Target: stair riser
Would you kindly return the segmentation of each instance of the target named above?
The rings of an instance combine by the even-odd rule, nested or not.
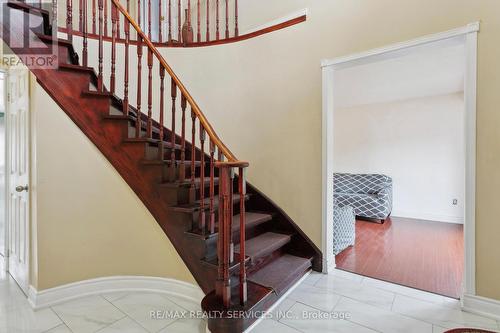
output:
[[[96,90],[97,84],[97,78],[94,73],[88,71],[80,70],[76,71],[76,70],[60,66],[59,69],[60,72],[66,72],[71,74],[72,75],[81,75],[86,78],[86,81],[84,85],[84,90]],[[81,90],[79,93],[80,93],[81,96]]]
[[[165,182],[176,182],[180,181],[181,168],[184,168],[184,180],[189,181],[191,177],[191,164],[184,164],[182,167],[179,163],[174,163],[174,167],[172,171],[171,163],[166,163],[160,164],[154,163],[146,163],[146,162],[142,165],[158,170],[158,172],[162,172],[165,176]],[[209,186],[209,182],[205,186],[205,192],[207,196],[208,192]],[[199,173],[199,167],[195,166],[196,172],[195,177],[197,177]],[[151,159],[151,161],[158,161],[158,157],[154,159]],[[196,192],[199,196],[199,185]],[[185,185],[184,188],[189,188],[189,185]],[[188,203],[185,201],[183,202],[179,202],[179,204],[184,203]]]
[[[68,47],[64,46],[59,46],[58,49],[58,60],[60,64],[71,64],[72,62],[70,55],[70,53]]]
[[[217,256],[217,249],[218,235],[214,235],[216,236],[210,238],[205,241],[207,245],[207,250],[206,257],[209,261]],[[265,225],[258,225],[250,228],[247,227],[245,231],[245,239],[247,240],[255,237],[261,234],[266,231]],[[234,245],[235,244],[239,243],[240,239],[240,234],[239,230],[233,232],[232,237]],[[216,222],[218,219],[218,215],[216,212]]]
[[[173,187],[166,186],[162,186],[158,185],[158,192],[163,196],[165,196],[166,203],[172,206],[179,205],[188,204],[190,195],[190,185]],[[195,197],[198,201],[200,197],[200,192],[199,187],[196,187],[195,192]],[[209,182],[205,187],[205,195],[208,196],[209,194]],[[218,195],[218,185],[214,186],[215,195]],[[169,167],[163,167],[167,169],[166,173],[169,173],[170,169]],[[186,176],[186,179],[189,179],[189,176]]]
[[[160,125],[153,119],[152,124],[153,128],[152,137],[154,139],[159,139],[158,130]],[[119,113],[113,113],[122,115],[122,107],[121,102],[113,98],[112,105],[113,109],[120,110]],[[191,145],[188,141],[189,137],[186,137],[186,148],[185,155],[186,159],[191,159]],[[164,127],[164,141],[171,142],[171,131],[166,127]],[[146,127],[146,123],[147,119],[143,113],[142,120],[141,133],[145,135]],[[130,125],[132,129],[130,137],[135,137],[136,133],[135,128],[135,120],[130,120]],[[176,135],[175,143],[180,146],[182,144],[182,140],[180,136]],[[196,148],[195,154],[196,160],[200,160],[201,154],[200,150]],[[136,111],[130,105],[130,114],[135,118]],[[207,160],[209,159],[208,154],[205,154]],[[205,148],[207,151],[208,147],[207,143]],[[168,124],[163,125],[168,127]],[[170,158],[170,156],[167,157]]]
[[[291,241],[286,248],[288,253],[298,256],[305,257],[313,257],[312,264],[312,269],[321,272],[322,266],[321,257],[317,256],[309,247],[305,247],[303,243],[302,243],[297,235],[293,236]]]
[[[158,177],[156,177],[158,184],[166,182],[172,182],[177,180],[179,172],[178,168],[174,168],[174,172],[172,175],[172,170],[170,166],[166,164],[162,165],[158,164],[146,164],[139,162],[139,163],[143,169],[147,170],[152,173],[156,173]],[[139,161],[146,159],[153,160],[158,160],[158,146],[152,146],[151,144],[142,142],[126,142],[124,145],[128,150],[133,151],[133,155],[138,157]],[[190,177],[190,173],[188,167],[186,174],[186,178]],[[123,133],[123,125],[121,128]]]
[[[112,128],[118,133],[119,142],[118,140],[117,144],[121,144],[122,140],[122,138],[126,138],[128,133],[127,132],[127,126],[123,123],[125,122],[121,122],[114,120],[104,118],[102,124],[107,128]]]
[[[192,219],[192,224],[191,228],[186,231],[191,231],[199,226],[200,214],[201,208],[200,210],[198,205],[196,209],[191,209],[191,208],[184,210],[186,208],[173,207],[171,208],[172,212],[183,214],[188,217]],[[211,205],[206,204],[203,209],[205,213],[205,224],[208,228],[209,223],[210,213],[209,209]],[[238,213],[239,200],[235,200],[233,203],[234,207],[234,214]],[[217,221],[218,205],[217,201],[214,201],[214,205],[215,221]],[[247,201],[250,197],[245,197]]]
[[[158,191],[160,194],[162,198],[167,205],[172,206],[176,205],[180,203],[186,203],[188,200],[188,195],[189,195],[187,190],[181,191],[180,192],[178,188],[172,187],[158,186]]]
[[[247,268],[248,275],[250,275],[254,272],[259,270],[262,267],[266,265],[271,262],[285,253],[285,251],[283,247],[272,252],[256,258],[253,258]]]
[[[159,155],[158,153],[158,149],[160,149],[156,146],[148,145],[147,149],[144,156],[144,159],[151,160],[157,160]],[[164,147],[164,153],[163,155],[164,159],[170,159],[171,157],[171,149],[167,147]],[[176,160],[180,160],[181,156],[180,157],[181,153],[179,149],[175,149],[175,158]]]
[[[70,91],[75,93],[75,96],[81,97],[81,91],[88,89],[89,84],[91,79],[89,74],[85,72],[70,72],[64,69],[59,69],[58,71],[60,76],[65,80],[71,80],[71,87],[66,86],[65,88]],[[100,107],[104,107],[110,103],[106,104],[106,101],[97,101],[99,106]],[[105,111],[104,109],[101,111]],[[86,101],[89,102],[89,100]]]

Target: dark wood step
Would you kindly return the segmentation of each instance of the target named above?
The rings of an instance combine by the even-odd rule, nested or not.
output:
[[[160,142],[160,140],[151,138],[139,137],[141,138],[130,138],[124,139],[123,143],[148,143],[157,146]],[[172,147],[171,142],[163,141],[163,144],[164,148],[169,149],[173,148]],[[181,149],[181,145],[175,144],[175,149],[179,150]]]
[[[76,71],[86,72],[90,74],[94,74],[96,76],[98,75],[92,67],[87,67],[79,65],[74,64],[60,63],[59,65],[59,69],[63,70]]]
[[[272,214],[263,213],[259,212],[245,212],[245,228],[246,230],[254,228],[260,225],[273,219]],[[214,234],[208,234],[205,232],[203,232],[199,229],[194,229],[187,232],[188,234],[206,239],[214,237],[218,234],[218,222],[216,222],[216,229]],[[232,225],[232,233],[239,233],[240,227],[240,214],[238,214],[233,216]]]
[[[89,90],[85,90],[81,92],[83,97],[103,98],[111,98],[115,96],[110,92],[106,91]]]
[[[63,45],[67,47],[73,48],[73,45],[69,40],[61,38],[55,38],[52,36],[39,33],[35,33],[36,36],[41,40],[48,43],[56,43],[59,45]]]
[[[231,289],[231,306],[229,309],[225,308],[220,300],[220,297],[216,294],[215,290],[207,294],[202,301],[202,310],[208,313],[217,313],[219,318],[208,319],[208,330],[211,332],[244,332],[257,318],[254,314],[265,311],[277,300],[276,294],[270,289],[254,283],[248,280],[247,289],[248,298],[246,305],[241,305],[239,301],[239,285],[235,284]],[[240,315],[235,316],[235,312]]]
[[[54,45],[58,47],[58,55],[59,53],[58,65],[70,63],[76,65],[79,63],[79,56],[75,51],[73,45],[69,40],[55,37],[49,34],[48,36],[45,32],[41,33],[39,32],[35,32],[36,37],[41,41],[47,45]]]
[[[256,227],[256,226],[271,220],[273,219],[273,215],[272,214],[257,212],[248,211],[250,212],[245,212],[245,227],[247,228],[251,228]],[[233,216],[232,231],[237,233],[240,229],[240,214],[238,214]],[[218,224],[215,225],[218,226]]]
[[[239,254],[234,254],[234,258],[232,263],[230,263],[229,268],[230,273],[231,273],[239,269],[240,265],[240,258]],[[216,258],[210,260],[205,258],[206,259],[202,259],[202,263],[208,267],[212,269],[218,269],[218,259]],[[250,257],[246,256],[245,261],[246,264],[250,261]]]
[[[291,241],[291,235],[271,232],[267,232],[256,237],[250,239],[246,241],[246,254],[252,258],[252,261],[260,257],[263,257],[279,249]],[[235,246],[235,253],[240,253],[240,248],[239,244]]]
[[[312,266],[312,258],[304,258],[287,254],[285,254],[272,261],[249,276],[248,280],[265,287],[272,288],[278,295],[289,288],[305,274]]]
[[[186,178],[184,181],[166,182],[159,184],[158,186],[162,187],[173,188],[186,187],[190,187],[191,185],[191,179]],[[194,185],[195,183],[195,188],[200,188],[201,182],[201,178],[195,178]],[[204,186],[206,187],[210,186],[210,179],[207,175],[204,179]],[[219,179],[218,177],[214,177],[214,184],[216,187],[219,183]]]
[[[200,200],[196,200],[193,204],[186,204],[174,206],[169,207],[170,210],[177,212],[192,213],[200,210]],[[238,194],[234,194],[232,199],[233,203],[233,205],[239,203],[240,201],[240,195]],[[209,209],[210,199],[209,197],[208,197],[204,199],[204,209],[207,210]],[[219,204],[219,197],[218,195],[214,197],[214,207],[217,208]],[[250,198],[250,194],[245,195],[245,200],[248,200]]]
[[[115,121],[121,121],[129,125],[129,135],[136,135],[136,128],[135,126],[137,117],[134,115],[112,114],[104,115],[103,118],[104,120]],[[155,122],[153,120],[153,125],[151,129],[153,137],[159,138],[160,129],[155,126]],[[147,128],[147,121],[143,120],[141,122],[141,135],[145,135]],[[165,135],[164,134],[164,139],[168,140]]]
[[[142,162],[141,163],[145,165],[168,165],[170,166],[172,164],[171,159],[167,159],[161,160],[157,159],[151,160],[153,159],[144,159],[140,161]],[[181,166],[179,165],[183,164],[188,167],[192,165],[190,160],[180,161],[182,160],[175,160],[175,162],[174,162],[176,166]],[[195,161],[194,163],[196,167],[202,166],[201,165],[201,161]],[[208,161],[205,161],[205,165],[207,165]]]

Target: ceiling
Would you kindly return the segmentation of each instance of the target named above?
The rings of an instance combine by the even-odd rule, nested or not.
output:
[[[381,57],[375,57],[367,63],[354,63],[349,67],[343,68],[335,71],[335,106],[342,108],[370,104],[384,103],[424,97],[463,92],[464,86],[465,51],[463,38],[454,38],[442,42],[438,42],[407,49],[403,52],[397,52],[389,53]]]

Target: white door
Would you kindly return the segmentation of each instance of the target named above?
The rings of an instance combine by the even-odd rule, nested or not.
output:
[[[28,286],[30,237],[29,236],[30,207],[29,202],[29,84],[28,69],[13,69],[8,71],[7,80],[6,127],[6,168],[7,182],[6,186],[7,192],[6,204],[8,241],[7,247],[8,263],[8,270],[24,292],[27,292]]]

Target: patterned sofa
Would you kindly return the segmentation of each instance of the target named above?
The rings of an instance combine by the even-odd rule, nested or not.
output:
[[[334,173],[334,198],[338,206],[342,207],[346,206],[350,206],[354,209],[355,215],[360,217],[379,220],[382,224],[391,213],[392,209],[392,179],[386,175],[376,174],[356,174]]]
[[[334,200],[334,206],[333,215],[334,219],[333,224],[333,249],[334,255],[338,254],[350,246],[353,246],[355,242],[355,216],[353,208],[349,206],[339,207]]]

